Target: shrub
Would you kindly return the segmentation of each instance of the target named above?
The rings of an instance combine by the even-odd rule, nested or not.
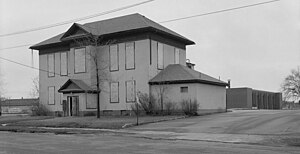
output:
[[[139,111],[139,116],[140,114],[143,110],[142,106],[140,104],[134,103],[132,105],[131,103],[131,107],[130,105],[132,111],[136,114],[134,115],[137,115]],[[137,107],[137,105],[139,110],[138,112]]]
[[[184,113],[184,114],[192,116],[195,116],[199,114],[197,113],[199,105],[195,99],[194,101],[188,100],[183,100],[181,103],[182,110]]]
[[[151,95],[150,96],[146,93],[137,92],[139,93],[137,94],[142,108],[146,113],[148,115],[158,114],[159,108],[158,110],[158,106],[157,106],[155,97]]]
[[[50,111],[42,104],[40,103],[36,106],[32,107],[32,115],[35,116],[49,116],[50,115]]]
[[[174,114],[176,109],[176,104],[175,104],[171,102],[166,102],[165,105],[165,113],[168,115]]]

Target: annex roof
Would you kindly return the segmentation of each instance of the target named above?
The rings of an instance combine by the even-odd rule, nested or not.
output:
[[[163,84],[190,83],[199,83],[215,85],[221,86],[225,86],[229,85],[227,83],[200,72],[194,70],[180,64],[170,64],[163,70],[148,82],[151,85],[159,84]]]
[[[29,48],[34,49],[39,49],[39,48],[44,46],[58,44],[63,42],[62,38],[69,36],[67,34],[75,27],[77,27],[86,32],[91,34],[100,36],[103,35],[114,34],[124,32],[134,31],[141,30],[147,30],[162,34],[163,35],[167,35],[182,42],[187,45],[191,45],[196,43],[171,30],[151,20],[140,14],[137,13],[105,20],[94,22],[83,24],[74,23],[66,32],[62,33],[51,38],[34,45]]]

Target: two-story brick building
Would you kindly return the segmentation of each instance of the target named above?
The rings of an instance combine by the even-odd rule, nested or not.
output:
[[[172,101],[180,102],[182,98],[178,97],[183,83],[185,88],[185,99],[199,99],[200,104],[211,103],[219,105],[207,105],[210,107],[202,109],[225,109],[226,92],[225,87],[227,84],[223,82],[193,70],[186,67],[186,46],[195,44],[194,42],[174,32],[139,14],[133,14],[111,19],[84,24],[79,24],[75,23],[65,32],[30,47],[32,49],[39,50],[39,66],[41,70],[39,74],[40,88],[40,101],[44,104],[52,111],[62,111],[64,107],[68,111],[68,115],[80,115],[85,112],[92,111],[96,111],[97,101],[97,94],[96,82],[97,84],[96,65],[98,67],[100,87],[101,91],[100,96],[100,106],[101,112],[107,112],[112,111],[116,112],[129,111],[132,103],[136,102],[136,93],[139,92],[155,95],[155,86],[159,83],[166,84],[165,79],[163,74],[176,75],[176,82],[171,82],[172,90],[165,96]],[[92,37],[99,41],[95,47],[88,37]],[[171,99],[173,94],[177,100]],[[66,102],[67,106],[63,107],[63,102]],[[215,98],[212,103],[209,98]],[[200,102],[203,99],[208,101]],[[160,77],[156,77],[160,72]],[[152,83],[151,79],[155,79]]]

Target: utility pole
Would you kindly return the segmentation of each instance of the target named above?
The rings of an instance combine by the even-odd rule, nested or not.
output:
[[[137,110],[136,114],[137,120],[136,118],[137,122],[136,120],[136,125],[139,125],[139,107],[140,101],[139,103],[139,98],[140,97],[136,96],[136,110]]]

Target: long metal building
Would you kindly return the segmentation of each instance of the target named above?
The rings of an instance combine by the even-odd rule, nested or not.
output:
[[[244,88],[230,88],[226,90],[227,100],[227,109],[233,108],[252,109],[281,109],[282,99],[282,93],[276,92],[271,92],[267,91],[257,90],[250,88],[246,87]]]

